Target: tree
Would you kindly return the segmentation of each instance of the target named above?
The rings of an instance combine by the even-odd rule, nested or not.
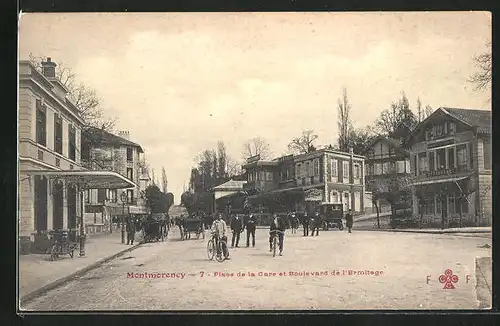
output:
[[[288,148],[289,150],[293,152],[302,154],[311,152],[316,150],[315,146],[313,145],[315,140],[318,139],[318,135],[314,134],[314,130],[304,130],[306,131],[302,131],[302,135],[299,137],[293,138],[291,142],[289,143]]]
[[[434,110],[430,105],[426,105],[424,113],[424,119],[431,115],[434,111]]]
[[[149,209],[151,213],[167,213],[172,203],[167,195],[161,192],[157,185],[151,185],[146,188],[145,192],[146,200],[146,204]]]
[[[224,179],[228,177],[227,169],[228,157],[225,145],[223,141],[218,141],[217,146],[217,166],[218,168],[216,178],[219,179]]]
[[[162,167],[162,189],[163,193],[167,193],[168,191],[168,181],[165,169],[166,168]]]
[[[380,133],[391,137],[395,134],[403,123],[409,126],[413,126],[416,124],[417,120],[414,114],[410,108],[409,102],[403,91],[401,98],[396,102],[391,103],[391,107],[383,111],[379,117],[375,122],[376,127]]]
[[[416,107],[417,113],[417,118],[418,122],[420,122],[424,120],[424,113],[420,99],[421,98],[417,98],[417,109]]]
[[[490,50],[489,51],[482,53],[478,55],[474,55],[473,58],[475,64],[478,69],[478,71],[474,73],[469,76],[468,82],[474,84],[474,91],[483,91],[491,89],[492,77],[492,54]],[[486,44],[491,50],[491,43]]]
[[[260,137],[256,137],[249,140],[244,144],[243,149],[243,160],[256,155],[260,155],[260,158],[265,160],[270,159],[271,155],[270,146],[268,142],[264,139]]]
[[[348,100],[347,91],[344,86],[342,95],[342,99],[338,99],[338,142],[339,150],[345,152],[349,151],[349,139],[352,133],[352,123],[350,119],[350,114],[351,106]]]
[[[102,101],[98,96],[96,91],[83,83],[77,83],[76,76],[71,69],[61,62],[57,65],[56,73],[56,77],[68,90],[68,97],[78,110],[85,123],[84,130],[90,127],[98,128],[108,131],[112,131],[116,123],[116,119],[109,119],[104,116],[104,112],[101,105]],[[46,57],[34,56],[31,52],[29,55],[29,60],[37,70],[41,72],[41,63]]]
[[[354,154],[363,155],[366,148],[371,142],[374,139],[375,135],[369,128],[361,128],[357,129],[352,129],[350,133],[348,138],[348,142],[349,148],[353,148]]]

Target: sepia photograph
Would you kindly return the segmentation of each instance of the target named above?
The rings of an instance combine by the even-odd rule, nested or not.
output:
[[[19,18],[18,95],[17,312],[110,311],[192,311],[379,310],[492,309],[492,17],[490,12],[429,12],[211,12],[129,13],[20,13]]]

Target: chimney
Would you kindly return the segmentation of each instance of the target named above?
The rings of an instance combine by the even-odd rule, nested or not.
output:
[[[52,62],[50,57],[47,57],[47,60],[41,62],[42,68],[42,74],[49,79],[56,78],[55,67],[56,69],[57,64],[53,62]]]
[[[130,138],[129,131],[119,131],[119,132],[118,136],[127,140],[131,140],[128,138]]]

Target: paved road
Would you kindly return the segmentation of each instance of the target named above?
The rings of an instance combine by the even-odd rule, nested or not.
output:
[[[207,260],[206,239],[179,241],[176,229],[167,242],[146,244],[128,254],[109,263],[27,304],[26,310],[155,310],[274,309],[473,309],[477,307],[474,288],[474,257],[491,255],[491,249],[478,248],[486,243],[491,245],[491,239],[445,235],[373,232],[363,231],[350,233],[337,231],[322,232],[319,237],[305,237],[287,232],[284,255],[273,258],[268,250],[267,230],[257,230],[257,248],[236,248],[231,250],[231,260],[221,263]],[[449,267],[459,278],[454,289],[444,290],[438,278]],[[128,278],[127,273],[159,273],[162,278]],[[348,270],[362,271],[371,275],[348,275]],[[308,272],[314,275],[297,275],[289,276],[290,272]],[[228,273],[234,276],[215,276],[216,274]],[[264,276],[263,273],[276,273],[276,276]],[[469,283],[466,283],[466,275],[471,275]],[[246,276],[237,276],[240,271]]]

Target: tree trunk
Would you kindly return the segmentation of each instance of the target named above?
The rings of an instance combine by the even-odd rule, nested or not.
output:
[[[379,207],[377,201],[374,201],[373,204],[375,205],[377,217],[376,216],[377,222],[377,228],[380,229],[380,212]]]

